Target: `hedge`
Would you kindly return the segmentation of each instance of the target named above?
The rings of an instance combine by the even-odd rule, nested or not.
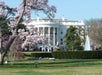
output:
[[[24,56],[29,57],[43,57],[41,58],[48,57],[52,57],[52,53],[46,52],[24,52]]]
[[[43,53],[32,53],[30,54],[34,57],[43,57],[41,58],[48,57],[52,57],[52,53],[48,53],[44,52],[45,53],[41,52]]]
[[[55,51],[57,52],[52,52],[52,56],[55,58],[60,59],[102,59],[102,51]]]

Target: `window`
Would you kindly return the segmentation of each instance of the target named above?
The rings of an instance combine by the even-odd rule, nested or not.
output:
[[[55,35],[57,35],[57,28],[55,28]]]
[[[45,29],[44,33],[47,34],[48,34],[48,27],[45,27]]]
[[[51,27],[50,30],[50,34],[53,34],[53,27]]]
[[[39,32],[40,34],[43,33],[43,27],[39,27]]]
[[[61,30],[61,34],[63,34],[63,32]]]
[[[63,45],[63,39],[61,37],[61,45]]]
[[[63,42],[61,42],[61,45],[63,45]]]
[[[61,41],[63,41],[63,39],[61,37]]]

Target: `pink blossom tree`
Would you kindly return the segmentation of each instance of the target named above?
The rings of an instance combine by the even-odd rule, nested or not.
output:
[[[25,42],[23,40],[22,37],[24,34],[24,33],[28,33],[26,32],[25,31],[21,32],[17,31],[17,26],[21,25],[21,21],[22,19],[27,22],[29,22],[31,18],[31,16],[30,15],[32,10],[41,11],[42,11],[49,17],[47,18],[53,19],[55,12],[56,14],[56,10],[55,6],[49,6],[48,4],[48,0],[22,0],[22,1],[19,6],[14,8],[10,8],[10,7],[2,3],[0,3],[0,7],[2,8],[2,11],[0,11],[0,15],[1,19],[7,20],[8,29],[10,30],[12,34],[7,36],[3,36],[2,33],[2,31],[1,33],[0,31],[1,35],[0,37],[4,37],[2,38],[1,39],[1,51],[0,49],[1,55],[1,61],[0,59],[1,64],[4,64],[4,59],[6,55],[8,52],[9,51],[17,52],[18,51],[21,49],[21,45],[23,42],[23,46],[25,45],[24,43],[26,42],[27,43],[28,41],[32,41],[33,45],[34,44],[40,40],[41,40],[40,38],[35,41],[36,38],[38,38],[38,36],[31,36],[28,34],[27,34],[26,38]],[[31,40],[28,39],[30,38]]]

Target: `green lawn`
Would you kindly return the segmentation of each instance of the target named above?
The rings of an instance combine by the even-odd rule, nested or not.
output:
[[[0,65],[0,75],[102,75],[102,60],[36,60],[34,61],[28,61],[16,62],[15,65],[8,65],[10,64],[4,65]],[[37,62],[35,61],[39,62],[37,69],[34,64],[34,62]]]

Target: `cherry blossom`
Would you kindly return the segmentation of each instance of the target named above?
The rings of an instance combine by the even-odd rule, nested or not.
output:
[[[23,23],[21,22],[22,18],[24,22],[29,22],[31,19],[31,11],[42,11],[49,17],[47,18],[53,19],[56,12],[56,10],[55,6],[49,6],[48,4],[48,0],[21,0],[21,4],[20,2],[19,6],[15,7],[12,8],[6,5],[5,4],[5,3],[0,2],[0,17],[1,17],[9,22],[7,22],[9,30],[12,32],[12,35],[3,36],[2,39],[2,48],[3,46],[2,50],[4,51],[1,52],[3,57],[2,59],[2,63],[3,63],[4,57],[7,53],[9,49],[12,50],[18,50],[18,52],[21,48],[21,45],[23,49],[29,42],[32,45],[36,45],[34,44],[38,43],[42,41],[43,43],[44,37],[45,36],[40,36],[36,33],[35,33],[32,35],[27,32],[26,31],[21,29],[17,31],[17,26],[21,24],[19,23]],[[18,31],[18,35],[17,33]]]

